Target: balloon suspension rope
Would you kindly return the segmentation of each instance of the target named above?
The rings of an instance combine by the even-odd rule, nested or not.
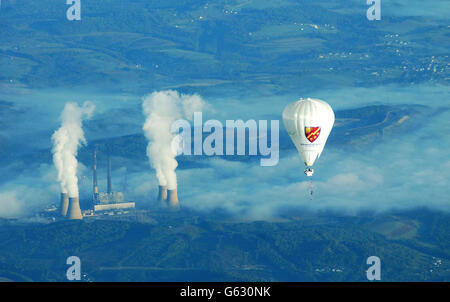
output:
[[[310,188],[309,186],[310,192],[310,200],[312,200],[313,196],[313,187],[314,189],[313,184],[312,178],[310,181]]]

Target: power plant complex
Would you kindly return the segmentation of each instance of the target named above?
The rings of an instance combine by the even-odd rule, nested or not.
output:
[[[130,209],[135,210],[135,203],[125,200],[123,192],[113,192],[112,184],[110,148],[107,148],[107,187],[106,192],[99,192],[97,172],[97,147],[93,151],[93,188],[92,197],[89,201],[89,209],[82,212],[80,206],[77,171],[78,163],[77,156],[79,147],[86,144],[86,141],[82,127],[83,120],[90,118],[95,108],[93,103],[86,101],[81,106],[74,102],[67,102],[61,115],[61,127],[52,134],[53,147],[52,151],[54,164],[58,172],[58,180],[61,188],[60,203],[60,216],[73,220],[80,220],[87,216],[98,216],[104,214],[123,214]],[[175,135],[171,132],[170,124],[176,120],[179,112],[183,112],[185,117],[190,120],[194,111],[202,107],[204,102],[196,95],[182,95],[174,91],[155,92],[143,99],[142,108],[146,118],[143,126],[144,134],[148,142],[146,152],[150,164],[155,170],[159,185],[159,192],[157,198],[161,207],[176,211],[180,209],[177,188],[177,179],[175,171],[178,164],[171,149],[171,138]]]
[[[135,202],[126,201],[123,192],[115,191],[112,190],[111,156],[108,154],[107,159],[107,188],[106,192],[99,192],[97,168],[97,149],[95,149],[93,156],[93,179],[93,191],[92,198],[90,201],[90,208],[82,212],[80,207],[79,196],[71,196],[67,193],[61,193],[60,198],[60,205],[59,212],[62,217],[71,220],[82,220],[84,216],[96,216],[104,214],[108,214],[110,215],[118,212],[135,209]],[[167,186],[160,186],[159,187],[157,199],[160,207],[176,211],[180,209],[180,206],[178,198],[177,189],[169,190],[168,191]]]
[[[135,203],[125,201],[123,192],[116,192],[112,191],[111,159],[109,154],[107,158],[107,192],[99,192],[98,186],[97,167],[97,150],[94,150],[93,175],[93,193],[91,202],[92,208],[87,211],[91,217],[96,214],[101,214],[108,211],[110,212],[123,210],[126,209],[135,209]],[[79,197],[69,197],[67,193],[61,193],[60,210],[61,216],[71,220],[80,220],[84,218],[79,203]]]
[[[112,189],[111,161],[110,155],[108,155],[107,160],[107,192],[98,192],[97,173],[97,152],[95,149],[94,153],[93,176],[93,206],[94,212],[107,211],[123,209],[130,209],[135,208],[135,202],[128,202],[124,201],[124,196],[123,192],[113,192]]]

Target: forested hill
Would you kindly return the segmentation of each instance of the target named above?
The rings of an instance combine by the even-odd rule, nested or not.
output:
[[[277,222],[220,222],[216,219],[184,214],[154,213],[150,214],[156,222],[150,224],[120,221],[103,221],[61,222],[45,225],[15,225],[5,220],[0,227],[0,277],[20,281],[24,280],[43,281],[65,281],[66,257],[76,255],[82,260],[83,281],[366,281],[366,258],[373,255],[380,257],[382,264],[382,281],[450,281],[450,244],[448,235],[450,227],[448,214],[420,210],[399,215],[380,215],[373,217],[293,216]]]

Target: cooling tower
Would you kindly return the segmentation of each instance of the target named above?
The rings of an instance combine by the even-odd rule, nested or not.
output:
[[[159,188],[157,200],[158,200],[161,207],[166,207],[167,205],[166,201],[167,199],[167,188],[168,187],[159,185],[158,188]]]
[[[77,197],[71,197],[70,196],[69,201],[68,218],[72,220],[77,219],[83,219],[79,203],[79,198]]]
[[[174,190],[168,190],[168,194],[167,201],[168,199],[169,208],[173,210],[179,210],[180,208],[180,207],[177,194],[177,189],[172,189]]]
[[[67,214],[68,209],[69,205],[69,201],[68,194],[66,193],[61,193],[60,200],[60,212],[63,217],[65,217]]]

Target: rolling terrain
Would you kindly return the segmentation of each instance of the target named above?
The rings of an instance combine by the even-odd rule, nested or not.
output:
[[[56,3],[50,0],[31,3],[9,0],[4,0],[0,12],[0,83],[2,88],[72,87],[98,85],[116,91],[140,92],[156,88],[174,88],[197,92],[212,91],[226,94],[231,90],[242,93],[275,94],[290,93],[300,88],[312,90],[325,87],[364,86],[398,83],[409,84],[425,82],[448,83],[447,22],[437,20],[423,27],[424,18],[416,16],[407,18],[386,16],[381,23],[369,22],[365,18],[366,3],[334,1],[279,1],[275,3],[245,0],[200,2],[195,0],[175,1],[108,1],[83,3],[81,22],[71,22],[65,19],[66,6],[64,1]]]
[[[49,224],[34,224],[18,225],[11,221],[4,223],[0,230],[0,277],[20,281],[65,281],[65,258],[76,254],[82,261],[83,281],[365,281],[366,258],[375,254],[382,260],[382,281],[449,281],[450,276],[449,223],[448,214],[423,210],[409,212],[372,216],[327,216],[298,213],[285,216],[282,221],[259,221],[249,222],[230,220],[220,215],[200,216],[193,212],[167,213],[154,211],[147,214],[155,221],[151,223],[100,220],[68,221]]]
[[[34,1],[1,0],[0,13],[0,214],[7,218],[0,218],[0,281],[66,281],[66,258],[73,255],[82,258],[82,281],[366,281],[367,256],[379,256],[382,263],[382,281],[450,281],[450,219],[448,199],[448,141],[448,84],[450,79],[448,17],[429,15],[421,5],[419,14],[401,15],[402,7],[383,2],[383,22],[368,22],[365,1],[317,0],[231,0],[209,1],[187,0],[119,0],[83,1],[81,21],[67,21],[65,1],[46,0]],[[303,96],[323,98],[335,108],[336,121],[322,158],[316,165],[314,196],[302,173],[303,166],[280,120],[279,165],[265,170],[259,165],[260,156],[178,156],[178,172],[181,213],[167,212],[156,207],[155,194],[157,182],[146,155],[147,141],[143,134],[142,95],[166,89],[203,96],[211,106],[218,119],[256,119],[279,120],[284,102]],[[98,148],[100,190],[105,189],[106,153],[112,155],[113,189],[123,191],[127,199],[137,203],[135,216],[86,218],[82,221],[52,221],[40,215],[46,206],[57,204],[60,192],[51,153],[51,135],[58,125],[63,102],[91,100],[97,107],[93,118],[82,123],[88,144],[80,147],[77,156],[81,208],[91,206],[93,149]]]

